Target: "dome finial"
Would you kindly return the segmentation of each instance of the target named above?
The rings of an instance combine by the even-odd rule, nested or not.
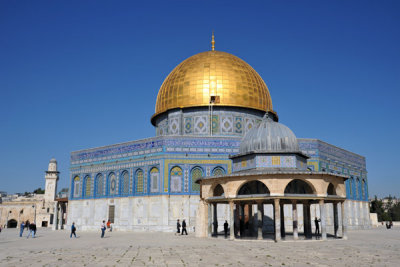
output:
[[[214,35],[214,31],[212,31],[212,37],[211,46],[211,50],[214,51],[215,49],[215,44]]]

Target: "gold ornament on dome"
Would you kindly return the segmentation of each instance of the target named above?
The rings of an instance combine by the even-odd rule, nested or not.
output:
[[[158,115],[168,110],[179,108],[183,108],[205,106],[209,106],[211,102],[213,106],[228,106],[248,108],[264,111],[269,111],[273,112],[272,102],[269,91],[265,83],[257,72],[247,63],[234,55],[224,52],[213,50],[197,54],[185,60],[176,67],[167,77],[164,81],[158,93],[156,104],[155,113],[152,117],[152,121]],[[212,49],[214,49],[214,42],[212,42]]]

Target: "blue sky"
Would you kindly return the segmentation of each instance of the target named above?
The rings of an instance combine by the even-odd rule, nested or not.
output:
[[[61,175],[59,188],[67,187],[69,182],[69,156],[71,151],[123,142],[154,136],[156,132],[150,123],[158,90],[167,74],[185,58],[210,49],[210,32],[215,29],[216,49],[234,54],[249,63],[262,77],[268,86],[281,122],[290,127],[298,137],[316,138],[365,156],[367,161],[370,196],[400,195],[400,178],[397,171],[398,164],[400,120],[398,105],[400,92],[400,1],[142,1],[0,1],[0,190],[11,193],[29,191],[44,186],[44,172],[51,157],[57,158]]]

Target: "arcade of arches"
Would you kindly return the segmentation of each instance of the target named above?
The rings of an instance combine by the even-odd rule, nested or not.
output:
[[[301,238],[309,239],[313,237],[312,227],[315,223],[315,218],[311,218],[311,206],[319,210],[318,224],[320,229],[321,240],[327,239],[327,235],[347,239],[346,215],[344,206],[345,196],[345,176],[326,173],[310,173],[306,171],[298,171],[294,172],[284,172],[248,174],[233,174],[220,177],[205,177],[199,180],[201,187],[200,192],[201,198],[199,212],[198,236],[218,236],[218,206],[223,205],[228,209],[226,217],[229,227],[229,239],[242,238],[251,238],[264,239],[273,238],[276,242],[291,235],[294,240]],[[331,233],[327,233],[326,221],[328,216],[327,212],[333,213],[333,228]],[[290,215],[291,225],[285,225],[285,219]]]

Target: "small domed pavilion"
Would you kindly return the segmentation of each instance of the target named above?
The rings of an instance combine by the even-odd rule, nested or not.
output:
[[[196,229],[197,235],[203,237],[217,235],[217,204],[229,204],[230,210],[230,239],[249,237],[260,239],[267,238],[271,233],[266,226],[269,220],[273,230],[272,234],[275,241],[279,241],[286,236],[288,227],[284,225],[285,211],[291,213],[292,220],[292,233],[294,241],[299,238],[299,229],[301,224],[302,235],[307,239],[312,238],[311,226],[315,219],[321,223],[321,239],[327,239],[326,221],[327,215],[326,203],[333,203],[333,216],[328,216],[334,219],[334,232],[331,236],[338,237],[339,219],[338,209],[340,209],[340,219],[342,228],[341,235],[343,239],[347,239],[346,232],[345,213],[344,202],[346,198],[345,183],[347,176],[325,172],[307,170],[307,156],[300,152],[296,135],[287,127],[279,122],[276,115],[267,112],[258,126],[252,128],[243,138],[240,145],[239,154],[232,156],[233,166],[233,173],[225,175],[204,177],[198,180],[200,184],[200,200],[198,225]],[[320,218],[311,218],[310,204],[318,204],[320,211]],[[267,205],[272,206],[271,216],[266,216],[265,211]],[[302,222],[299,224],[298,210],[302,210]]]

